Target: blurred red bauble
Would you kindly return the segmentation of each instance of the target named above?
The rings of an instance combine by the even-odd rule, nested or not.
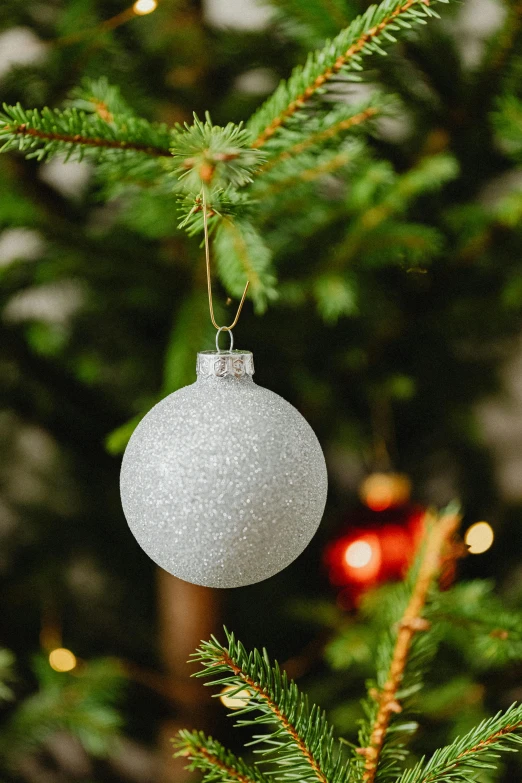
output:
[[[338,601],[345,608],[354,606],[365,591],[381,583],[402,578],[414,556],[422,536],[426,511],[422,506],[409,502],[410,483],[405,475],[391,474],[372,474],[361,485],[360,494],[365,503],[358,506],[346,519],[343,527],[346,532],[327,546],[324,557],[330,582],[334,587],[341,588]]]

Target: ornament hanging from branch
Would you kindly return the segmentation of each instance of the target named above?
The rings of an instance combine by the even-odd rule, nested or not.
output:
[[[186,581],[205,586],[226,588],[246,585],[266,579],[284,569],[304,550],[319,526],[326,502],[327,476],[323,452],[311,427],[299,412],[280,396],[254,383],[254,360],[250,351],[233,350],[232,329],[237,322],[248,287],[248,283],[232,325],[219,328],[213,314],[206,207],[203,202],[209,303],[212,322],[217,327],[216,350],[197,353],[197,382],[168,396],[153,408],[134,431],[124,455],[121,472],[121,501],[130,529],[146,553],[161,567]],[[229,332],[230,346],[227,351],[219,349],[220,332]]]

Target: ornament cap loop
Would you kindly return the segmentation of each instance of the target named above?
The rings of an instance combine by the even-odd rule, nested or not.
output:
[[[232,328],[225,326],[223,326],[218,328],[216,335],[216,351],[221,352],[219,345],[219,339],[222,332],[224,331],[228,332],[230,340],[230,344],[227,353],[233,352],[234,339],[233,338]]]
[[[232,350],[225,352],[218,349],[217,351],[203,351],[198,353],[197,358],[196,370],[198,378],[207,378],[211,377],[222,378],[234,378],[238,379],[247,378],[251,378],[254,373],[254,367],[253,356],[250,351]]]

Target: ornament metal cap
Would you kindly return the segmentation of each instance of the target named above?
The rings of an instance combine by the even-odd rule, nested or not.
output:
[[[196,370],[198,378],[207,378],[211,377],[222,378],[234,378],[238,379],[247,377],[251,378],[254,373],[254,365],[252,351],[233,350],[228,352],[218,351],[204,351],[197,354]]]
[[[211,377],[224,378],[251,378],[254,373],[253,353],[249,351],[237,350],[233,350],[234,341],[232,331],[229,327],[220,327],[217,332],[216,337],[216,351],[211,350],[198,352],[197,357],[196,370],[198,378],[207,378]],[[230,341],[230,345],[228,350],[224,351],[219,348],[219,337],[223,331],[227,331]]]

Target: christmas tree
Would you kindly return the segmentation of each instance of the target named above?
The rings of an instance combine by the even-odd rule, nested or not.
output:
[[[418,558],[405,582],[391,592],[378,608],[376,621],[383,626],[375,651],[376,675],[370,684],[357,744],[344,754],[343,744],[337,741],[324,713],[315,705],[310,708],[307,698],[276,664],[272,666],[266,651],[248,653],[232,634],[228,634],[225,647],[214,638],[200,648],[194,657],[204,668],[197,675],[211,678],[211,685],[227,686],[229,700],[238,699],[237,726],[250,726],[255,732],[252,744],[262,759],[254,766],[249,766],[202,732],[182,731],[176,743],[179,755],[190,759],[191,768],[203,770],[205,780],[265,781],[269,779],[315,781],[364,781],[391,780],[409,783],[452,782],[476,780],[478,772],[495,769],[500,751],[510,751],[521,742],[522,707],[515,705],[480,724],[448,745],[404,769],[408,754],[406,739],[417,727],[408,715],[422,691],[422,673],[432,660],[444,636],[444,627],[472,617],[463,607],[461,587],[437,595],[436,580],[445,558],[451,558],[452,539],[460,521],[454,513],[447,512],[429,528]],[[476,635],[492,641],[491,629],[481,614],[474,617]],[[518,626],[514,647],[520,647],[520,618],[504,616],[505,620]]]
[[[164,0],[154,12],[76,0],[60,13],[54,4],[11,1],[1,7],[2,26],[31,40],[36,59],[5,72],[3,90],[0,226],[5,229],[2,262],[2,389],[6,404],[4,473],[9,483],[5,512],[15,532],[7,534],[6,594],[2,602],[8,648],[13,649],[44,713],[51,693],[60,719],[50,725],[21,695],[6,732],[13,770],[29,736],[38,744],[54,730],[72,731],[91,755],[107,755],[106,737],[118,734],[120,722],[113,709],[122,674],[174,702],[180,724],[191,720],[201,697],[155,677],[159,656],[151,637],[152,574],[124,528],[117,496],[118,459],[139,419],[163,396],[192,381],[195,352],[212,340],[201,239],[204,215],[208,218],[213,263],[224,293],[237,300],[229,314],[216,295],[216,323],[230,323],[248,280],[249,286],[240,324],[242,343],[256,347],[258,377],[304,411],[329,455],[331,496],[323,534],[302,561],[317,575],[313,581],[297,565],[270,584],[250,588],[228,605],[230,620],[257,643],[274,595],[303,593],[309,614],[320,577],[318,549],[341,518],[358,476],[342,483],[351,466],[389,467],[390,459],[413,477],[421,500],[442,505],[458,493],[471,517],[502,513],[490,455],[476,428],[475,404],[499,387],[497,372],[520,325],[520,191],[518,179],[521,144],[520,9],[508,5],[470,64],[456,7],[423,2],[386,3],[370,8],[352,2],[276,2],[268,29],[243,33],[209,27],[198,3]],[[30,674],[26,650],[36,651],[42,616],[44,629],[64,625],[71,647],[87,658],[116,654],[121,664],[91,662],[77,698],[93,705],[98,722],[83,708],[65,717],[76,674],[54,674],[38,663]],[[403,780],[449,779],[441,765],[516,723],[516,714],[498,717]],[[160,576],[163,660],[177,682],[185,647],[169,638],[169,595],[173,607],[189,595]],[[504,540],[488,568],[500,575],[516,561],[512,538],[517,514],[504,512]],[[217,598],[194,592],[189,611],[216,627]],[[316,746],[327,777],[348,774],[331,746]],[[513,618],[481,636],[505,651],[516,626]],[[200,736],[185,736],[185,750],[199,744],[220,760],[232,757]],[[287,654],[293,650],[282,615],[269,630]],[[306,777],[293,745],[286,745],[281,759]],[[130,735],[149,738],[146,713],[131,722]],[[334,658],[347,631],[339,621],[327,655]],[[85,177],[70,192],[60,176],[62,169]],[[31,493],[16,478],[17,463],[33,480]],[[313,743],[318,714],[302,713]],[[505,705],[505,684],[486,706]],[[358,753],[353,762],[358,776],[370,756]],[[367,730],[380,699],[370,696]],[[471,641],[461,635],[455,645],[463,656]],[[453,609],[471,595],[456,590]],[[372,737],[360,738],[359,748],[374,748]],[[45,653],[62,647],[57,633]],[[390,628],[403,615],[390,610]],[[272,96],[261,100],[280,77]]]

